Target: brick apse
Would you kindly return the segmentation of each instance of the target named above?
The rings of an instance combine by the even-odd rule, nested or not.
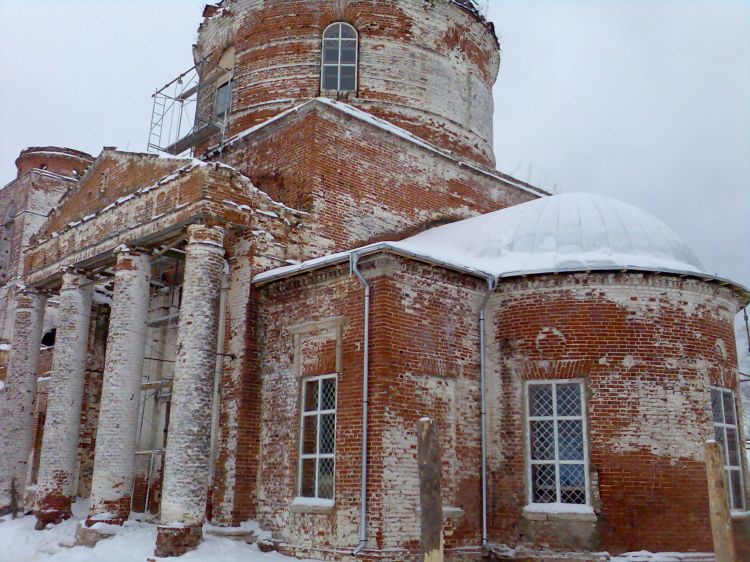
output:
[[[73,500],[90,498],[90,512],[77,531],[80,543],[92,544],[132,516],[157,523],[156,555],[180,555],[201,542],[205,522],[229,532],[251,519],[273,535],[274,547],[293,556],[412,560],[420,551],[415,421],[426,415],[436,419],[441,441],[445,544],[449,558],[591,556],[637,550],[710,553],[712,546],[703,445],[711,437],[723,443],[730,504],[741,549],[748,495],[733,316],[750,298],[747,288],[707,273],[677,235],[659,220],[625,203],[585,194],[552,195],[493,169],[492,88],[500,68],[500,47],[493,28],[468,0],[227,0],[206,7],[194,51],[198,81],[195,120],[188,135],[152,154],[106,148],[96,157],[66,148],[40,147],[24,150],[17,161],[18,177],[0,192],[0,367],[3,427],[0,443],[0,506],[34,511],[40,530],[70,517]]]

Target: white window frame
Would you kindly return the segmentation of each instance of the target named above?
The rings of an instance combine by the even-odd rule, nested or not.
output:
[[[350,24],[339,21],[331,24],[323,31],[321,42],[321,53],[320,84],[321,92],[356,92],[358,88],[358,82],[359,74],[358,70],[359,58],[359,34],[357,29]],[[355,56],[354,63],[341,63],[341,49],[343,41],[355,41]],[[341,67],[354,67],[354,88],[351,90],[341,90]],[[327,31],[336,26],[346,26],[354,32],[355,38],[342,39],[339,32],[339,38],[326,38]],[[325,63],[325,49],[326,41],[338,41],[338,55],[336,64]],[[337,88],[333,90],[325,88],[324,80],[325,70],[326,67],[337,67]]]
[[[729,465],[729,455],[727,446],[722,447],[722,454],[724,463],[725,473],[729,503],[731,511],[736,512],[741,512],[745,510],[747,506],[746,501],[746,487],[744,475],[743,460],[745,449],[742,445],[740,437],[740,430],[738,416],[738,411],[735,393],[733,389],[714,386],[710,386],[711,419],[714,430],[714,437],[717,429],[721,429],[724,439],[724,443],[727,444],[727,429],[734,429],[736,438],[737,454],[737,465]],[[713,391],[730,395],[733,408],[734,424],[718,422],[713,419],[713,400],[711,395]],[[735,507],[734,494],[731,479],[731,472],[738,472],[740,479],[740,486],[741,500],[739,509]],[[723,419],[726,420],[723,397],[722,395],[721,406]]]
[[[307,499],[316,499],[328,501],[334,501],[336,493],[335,485],[336,465],[336,442],[338,417],[337,413],[338,395],[338,373],[313,376],[301,378],[301,392],[299,438],[299,455],[297,489],[297,497]],[[334,481],[331,498],[321,498],[319,488],[319,470],[320,460],[331,459],[334,463],[333,475]],[[320,454],[321,420],[322,415],[334,414],[334,436],[333,453]],[[316,440],[315,453],[304,454],[304,424],[307,417],[317,417],[316,428]],[[315,459],[315,475],[314,496],[303,496],[303,466],[304,460]],[[336,402],[333,409],[321,410],[322,402],[322,381],[332,379],[336,382]],[[305,410],[307,383],[318,381],[318,409],[307,412]]]
[[[524,410],[526,421],[525,452],[527,487],[527,508],[543,510],[553,505],[562,509],[569,508],[573,511],[582,508],[591,508],[591,497],[589,467],[590,463],[589,452],[587,416],[587,407],[584,379],[560,379],[525,381]],[[583,463],[584,468],[585,492],[585,504],[561,503],[561,491],[559,465],[574,464],[579,465]],[[583,460],[560,460],[558,432],[558,421],[582,420]],[[553,421],[554,433],[554,460],[531,460],[532,443],[531,421]],[[555,464],[556,503],[534,503],[533,476],[532,466],[537,465],[548,465]],[[579,385],[581,404],[581,416],[557,416],[557,386],[561,384],[575,384]],[[531,416],[529,406],[530,386],[552,385],[553,416]]]

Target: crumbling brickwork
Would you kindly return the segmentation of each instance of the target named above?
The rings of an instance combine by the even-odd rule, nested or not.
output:
[[[289,0],[271,3],[258,0],[231,0],[223,3],[223,9],[207,18],[200,28],[196,60],[207,58],[215,65],[227,48],[234,47],[236,53],[230,135],[241,131],[301,102],[328,93],[320,89],[321,38],[326,26],[337,21],[347,21],[360,31],[358,90],[346,97],[347,102],[394,123],[435,144],[485,165],[494,166],[492,147],[492,90],[499,68],[498,41],[490,24],[449,1],[425,2],[418,0],[369,0],[357,2],[344,2],[337,0]]]
[[[310,214],[316,220],[304,221],[299,255],[290,258],[304,259],[377,241],[404,237],[444,222],[457,220],[526,202],[544,194],[538,189],[498,173],[491,173],[462,164],[447,153],[442,155],[336,109],[319,103],[312,104],[237,141],[223,150],[221,158],[241,170],[260,188],[282,203]]]

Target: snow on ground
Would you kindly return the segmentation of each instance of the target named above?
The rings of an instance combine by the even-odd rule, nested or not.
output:
[[[74,506],[74,518],[44,531],[34,531],[35,517],[28,516],[13,520],[6,516],[0,520],[0,562],[145,562],[149,559],[156,559],[153,553],[156,535],[155,525],[130,520],[114,537],[100,541],[94,549],[74,545],[76,525],[88,513],[88,501],[79,501]],[[256,545],[248,545],[242,541],[206,534],[204,541],[197,550],[177,558],[159,559],[181,562],[301,562],[296,559],[276,553],[261,553]],[[646,551],[640,551],[613,557],[606,553],[595,554],[593,559],[612,562],[664,562],[691,561],[696,562],[713,561],[713,555],[696,553],[691,554],[669,553],[654,554]],[[547,551],[530,551],[521,547],[515,550],[504,547],[497,547],[506,554],[533,555],[542,555],[542,559],[580,559],[577,553],[554,553]],[[243,526],[254,528],[252,523]]]
[[[611,558],[609,562],[699,562],[714,561],[715,559],[713,555],[709,553],[651,553],[647,551],[639,551],[630,553],[617,557]]]
[[[96,548],[74,547],[76,526],[88,511],[87,502],[79,501],[74,506],[75,517],[46,531],[34,531],[35,517],[29,516],[13,520],[8,515],[0,520],[0,562],[145,562],[148,558],[155,559],[153,554],[156,536],[156,526],[129,520],[118,534],[97,544]],[[238,540],[206,535],[204,541],[197,550],[180,557],[168,559],[183,562],[289,562],[298,560],[276,553],[261,553],[256,545],[250,545]]]
[[[613,556],[606,552],[592,553],[587,553],[582,557],[580,553],[532,549],[521,546],[515,549],[502,545],[495,544],[491,546],[492,553],[504,559],[516,559],[546,561],[546,560],[579,562],[582,558],[595,562],[716,562],[714,555],[710,553],[678,553],[674,552],[658,553],[653,553],[645,550],[627,553],[617,556]]]

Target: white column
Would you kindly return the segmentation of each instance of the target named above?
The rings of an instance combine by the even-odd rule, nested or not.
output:
[[[58,523],[71,516],[71,505],[79,439],[81,410],[93,291],[93,283],[83,273],[67,272],[63,276],[63,282],[59,297],[58,320],[53,358],[46,419],[42,444],[35,510],[38,528],[43,528],[48,523]]]
[[[134,455],[136,450],[138,413],[147,330],[151,265],[148,256],[135,251],[125,251],[118,253],[106,354],[103,385],[97,433],[89,522],[100,521],[121,525],[129,516],[134,472]]]
[[[169,421],[161,509],[162,526],[158,528],[156,556],[177,556],[197,546],[202,538],[202,527],[205,517],[209,471],[211,416],[218,327],[218,305],[224,269],[223,229],[192,224],[188,229],[189,239],[178,330],[178,344]]]
[[[36,373],[38,366],[46,298],[32,290],[19,291],[15,298],[16,302],[10,353],[7,369],[6,386],[0,428],[0,510],[9,507],[11,502],[11,487],[15,488],[18,505],[22,507],[25,494],[28,461],[31,445],[34,418],[33,403],[36,387]]]

